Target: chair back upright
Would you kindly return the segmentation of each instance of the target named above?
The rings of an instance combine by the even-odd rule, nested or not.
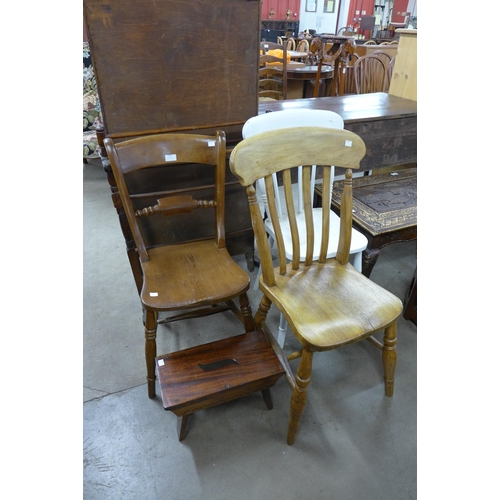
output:
[[[275,232],[279,264],[279,274],[283,275],[298,270],[300,266],[311,266],[313,262],[314,236],[310,174],[311,165],[323,165],[323,191],[328,192],[331,176],[331,164],[347,169],[340,218],[340,235],[337,252],[335,259],[342,265],[348,264],[351,242],[352,216],[352,169],[358,169],[366,151],[365,145],[360,137],[350,131],[323,127],[309,127],[307,131],[307,140],[304,140],[304,129],[300,126],[287,129],[286,134],[281,130],[274,130],[258,134],[243,140],[233,150],[230,157],[230,169],[246,189],[249,203],[252,221],[262,267],[262,279],[269,288],[276,284],[272,257],[263,220],[256,196],[255,183],[258,179],[264,178],[269,212]],[[306,255],[303,264],[300,258],[300,244],[292,190],[291,169],[298,166],[303,166],[304,180],[302,188],[306,226]],[[280,220],[277,211],[273,182],[273,174],[282,172],[287,212],[293,243],[293,255],[289,267],[287,263]],[[330,199],[326,196],[322,196],[322,212],[321,247],[317,263],[324,263],[327,258],[329,235]]]
[[[116,143],[112,138],[106,138],[104,142],[115,178],[120,196],[132,233],[141,262],[147,262],[149,258],[147,245],[144,238],[144,233],[148,233],[148,224],[139,224],[139,220],[145,219],[150,216],[160,214],[164,217],[191,213],[197,208],[209,208],[214,210],[215,225],[212,236],[215,240],[218,248],[225,248],[225,233],[224,216],[225,194],[226,140],[224,131],[217,131],[215,136],[176,133],[151,135]],[[210,178],[215,181],[210,186],[198,187],[196,191],[204,193],[204,199],[197,200],[187,193],[192,191],[192,186],[168,190],[168,170],[185,164],[196,164],[205,165],[212,169]],[[130,193],[134,185],[134,175],[151,168],[155,170],[155,183],[148,192]],[[158,178],[166,181],[159,187]]]
[[[282,100],[287,99],[287,44],[277,44],[265,41],[260,43],[259,69],[258,78],[259,98],[268,98],[278,100]]]
[[[303,135],[303,140],[308,140],[308,133],[307,128],[316,126],[341,129],[344,128],[344,122],[341,116],[335,112],[324,110],[295,110],[291,109],[268,113],[250,118],[244,125],[242,131],[242,136],[244,139],[260,133],[267,132],[274,130],[285,130],[299,125],[305,129]],[[302,191],[303,175],[302,166],[297,166],[297,198],[296,213],[303,213],[304,203]],[[273,173],[273,184],[275,188],[278,215],[281,217],[286,214],[281,204],[282,199],[278,185],[277,175]],[[268,211],[267,202],[267,197],[265,191],[265,184],[263,179],[259,179],[257,186],[261,196],[264,210]],[[316,181],[316,174],[317,166],[312,164],[310,173],[311,177],[310,181],[311,185],[311,200],[314,195],[314,184]],[[331,168],[331,180],[328,192],[331,198],[333,188],[334,172],[334,165]]]

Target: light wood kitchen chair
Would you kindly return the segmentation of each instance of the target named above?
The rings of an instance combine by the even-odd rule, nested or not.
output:
[[[215,136],[188,134],[158,134],[117,142],[110,138],[105,138],[104,143],[117,184],[118,190],[134,239],[142,268],[143,280],[140,297],[144,313],[146,366],[149,398],[155,397],[155,377],[156,335],[158,324],[231,310],[243,322],[246,332],[253,331],[254,324],[247,294],[250,282],[248,274],[233,260],[226,249],[224,215],[225,205],[226,142],[224,132],[218,131]],[[199,164],[207,173],[208,185],[197,188],[197,199],[193,198],[188,185],[167,191],[159,190],[159,179],[171,179],[173,168],[184,168],[190,164]],[[199,210],[205,213],[200,214],[210,236],[196,235],[196,240],[183,238],[183,230]],[[154,229],[152,218],[161,227],[155,230],[171,235],[172,244],[147,246],[145,242],[150,240],[149,235]],[[147,169],[154,169],[155,182],[150,183],[150,192],[134,192],[134,181],[139,174],[148,175]],[[176,217],[177,223],[166,228],[166,219]],[[168,318],[159,320],[159,312],[170,312]],[[240,308],[232,301],[239,297]],[[181,235],[174,240],[174,233]]]
[[[265,132],[273,130],[284,130],[299,125],[304,128],[302,141],[308,141],[308,127],[320,126],[330,128],[343,129],[344,122],[341,116],[335,112],[323,110],[284,110],[259,115],[251,118],[243,125],[242,134],[243,139]],[[300,242],[300,260],[304,261],[306,257],[306,225],[304,205],[304,199],[302,193],[303,177],[304,171],[301,165],[296,168],[297,178],[297,183],[292,184],[296,213],[296,217]],[[293,259],[293,242],[287,213],[283,187],[278,187],[277,176],[275,172],[272,177],[275,192],[280,194],[276,196],[277,212],[281,220],[286,259]],[[362,252],[366,249],[368,242],[367,238],[354,228],[352,234],[350,252],[353,258],[353,266],[361,272],[362,268]],[[340,217],[331,209],[329,220],[329,238],[327,258],[335,257],[337,251],[340,225]],[[257,189],[262,201],[262,211],[268,215],[264,221],[265,228],[269,236],[269,243],[272,248],[277,237],[269,214],[269,209],[266,196],[264,179],[259,179],[257,183]],[[314,239],[313,260],[318,260],[320,252],[322,217],[322,207],[312,208],[314,231]],[[277,341],[283,347],[286,335],[287,325],[284,315],[281,313]],[[316,165],[312,165],[310,171],[310,195],[313,200],[315,183],[322,181],[316,174],[318,169]],[[333,189],[334,173],[334,167],[332,165],[329,188],[330,197]],[[253,288],[258,289],[262,266],[259,271]]]
[[[299,124],[293,128],[265,132],[243,140],[233,150],[230,157],[230,169],[246,190],[262,268],[260,287],[263,295],[254,321],[272,338],[265,321],[271,304],[275,305],[284,316],[297,339],[302,345],[302,349],[285,357],[278,344],[274,340],[275,349],[285,364],[285,373],[293,389],[291,398],[287,442],[293,445],[307,399],[307,389],[311,379],[313,353],[320,351],[328,351],[368,338],[381,349],[386,396],[393,396],[396,360],[397,320],[403,309],[399,299],[364,276],[348,262],[352,235],[352,169],[357,169],[366,152],[365,146],[360,137],[350,131],[321,127],[307,128],[307,135]],[[329,235],[330,200],[324,195],[322,203],[321,249],[318,260],[313,260],[314,230],[310,181],[310,165],[323,165],[323,190],[329,190],[332,165],[347,169],[341,212],[340,234],[337,252],[335,258],[327,258]],[[299,235],[292,192],[291,168],[303,165],[304,177],[303,192],[307,237],[306,261],[301,262]],[[282,174],[293,243],[293,254],[291,263],[286,258],[281,221],[277,211],[272,175],[278,172]],[[264,178],[270,215],[275,229],[279,265],[274,268],[266,230],[256,196],[255,183]],[[300,357],[300,363],[294,378],[289,361]],[[372,334],[384,330],[382,343],[374,338]]]

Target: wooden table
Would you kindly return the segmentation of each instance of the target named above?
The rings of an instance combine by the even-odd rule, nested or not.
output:
[[[295,99],[304,98],[306,95],[308,81],[314,82],[316,79],[318,66],[306,65],[302,67],[294,67],[288,66],[287,71],[288,98]],[[323,81],[332,80],[333,76],[333,68],[326,65],[321,67],[321,78]]]
[[[308,56],[308,52],[297,51],[293,50],[287,50],[287,54],[289,55],[292,60],[295,59],[302,59]]]
[[[345,128],[359,135],[365,143],[367,150],[366,156],[361,163],[361,170],[373,170],[385,167],[417,163],[417,102],[384,93],[374,93],[372,94],[348,95],[344,96],[300,99],[294,99],[283,101],[269,101],[259,103],[259,115],[268,111],[274,111],[286,109],[321,109],[334,111],[341,115],[344,120]],[[336,173],[342,174],[342,169],[336,169]]]
[[[415,240],[417,236],[417,168],[409,168],[389,173],[359,177],[352,180],[353,192],[353,226],[368,238],[368,246],[363,252],[362,271],[365,276],[369,277],[383,247],[394,243]],[[339,215],[343,190],[343,181],[334,182],[331,204],[333,210]],[[321,204],[319,199],[323,196],[321,185],[315,187],[315,197],[318,196],[317,204]]]

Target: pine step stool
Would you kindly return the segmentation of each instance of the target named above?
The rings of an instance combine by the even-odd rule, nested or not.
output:
[[[247,333],[156,357],[156,368],[164,409],[172,412],[179,417],[178,422],[179,442],[187,436],[189,416],[197,411],[227,402],[257,391],[261,391],[268,410],[273,408],[270,389],[284,373],[284,369],[274,351],[270,342],[261,329]]]

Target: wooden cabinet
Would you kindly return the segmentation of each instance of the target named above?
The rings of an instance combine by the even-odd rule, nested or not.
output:
[[[300,0],[262,0],[261,16],[263,20],[281,20],[298,21],[300,17]],[[288,20],[287,18],[287,11],[291,11]]]
[[[397,52],[397,56],[393,70],[389,91],[389,94],[417,101],[417,30],[401,29],[395,30],[400,36]]]
[[[300,0],[262,0],[261,14],[262,22],[262,29],[278,31],[278,36],[285,36],[287,32],[292,32],[294,38],[298,38],[299,29],[300,7]]]
[[[163,132],[181,131],[207,133],[220,129],[226,132],[229,149],[240,140],[243,123],[258,112],[257,81],[261,5],[258,0],[195,0],[188,2],[173,0],[106,0],[83,0],[84,18],[97,80],[104,123],[104,135],[119,139]],[[226,233],[227,247],[232,254],[246,253],[250,267],[253,262],[253,234],[245,191],[228,170],[226,190]],[[104,157],[104,165],[130,256],[133,243],[109,164]],[[201,178],[196,169],[187,168],[181,180],[192,184],[195,189]],[[168,179],[168,183],[175,183],[177,179]],[[130,261],[133,268],[139,263]],[[148,178],[137,182],[150,182]]]

